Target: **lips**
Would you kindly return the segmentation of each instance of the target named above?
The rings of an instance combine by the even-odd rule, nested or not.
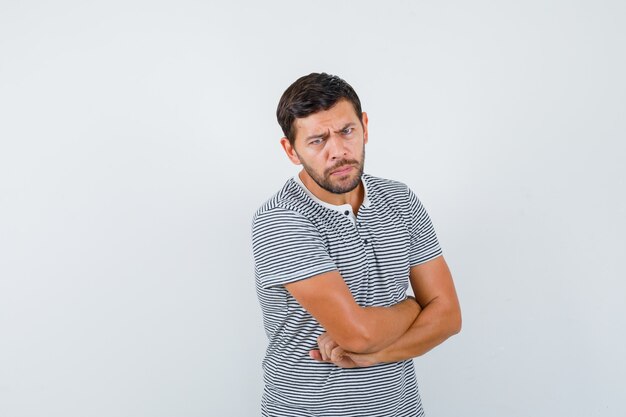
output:
[[[332,175],[344,175],[351,171],[354,168],[350,165],[345,165],[336,170],[332,172]]]

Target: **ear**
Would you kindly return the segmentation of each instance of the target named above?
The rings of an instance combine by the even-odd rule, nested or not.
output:
[[[283,137],[280,139],[280,143],[282,147],[287,155],[287,156],[291,161],[293,163],[296,165],[301,165],[300,159],[299,158],[294,148],[287,137]]]
[[[362,124],[364,132],[364,143],[365,145],[368,141],[368,117],[366,112],[362,112]]]

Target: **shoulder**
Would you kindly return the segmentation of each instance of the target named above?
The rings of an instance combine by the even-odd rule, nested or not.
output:
[[[410,191],[409,187],[404,182],[378,177],[367,174],[363,174],[363,180],[367,186],[369,199],[378,200],[386,202],[390,202],[407,201]]]
[[[255,212],[252,219],[253,229],[262,224],[299,223],[308,223],[309,213],[312,209],[311,201],[306,195],[298,184],[292,178],[287,181],[283,187],[260,206]]]

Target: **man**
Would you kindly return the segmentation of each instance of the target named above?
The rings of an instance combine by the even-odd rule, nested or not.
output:
[[[257,290],[269,343],[263,364],[265,387],[262,402],[262,416],[317,416],[423,416],[412,359],[426,352],[461,330],[461,314],[453,282],[428,215],[415,194],[405,184],[364,174],[364,149],[368,139],[368,118],[351,86],[337,76],[313,73],[296,80],[284,93],[276,111],[284,136],[280,142],[288,158],[304,168],[254,214],[252,236]],[[406,295],[409,281],[416,298]]]

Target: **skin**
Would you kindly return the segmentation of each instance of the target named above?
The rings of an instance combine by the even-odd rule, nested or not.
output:
[[[319,350],[311,350],[311,357],[317,360],[335,363],[338,366],[348,368],[360,366],[370,366],[376,364],[404,360],[420,356],[442,343],[451,336],[458,333],[461,328],[461,312],[451,274],[442,255],[429,261],[411,268],[410,273],[410,282],[416,298],[420,305],[424,306],[411,326],[402,336],[390,345],[376,352],[363,354],[350,351],[341,346],[326,331],[318,339]]]
[[[390,307],[362,307],[357,304],[338,271],[333,271],[286,285],[286,289],[327,330],[318,339],[318,349],[310,352],[312,358],[319,361],[331,362],[340,367],[370,366],[378,363],[403,360],[421,355],[460,331],[461,313],[451,274],[443,257],[439,257],[411,268],[409,277],[416,300],[409,299]],[[279,140],[287,156],[295,164],[304,166],[299,176],[307,188],[320,200],[336,205],[350,204],[356,216],[364,197],[364,189],[360,179],[364,164],[364,149],[368,139],[368,117],[364,111],[360,121],[350,101],[340,100],[331,108],[295,120],[296,135],[293,146],[285,136]]]
[[[360,121],[350,101],[340,100],[328,110],[312,114],[305,118],[295,119],[296,136],[293,146],[286,137],[281,138],[280,143],[288,157],[295,165],[303,165],[304,169],[299,174],[302,181],[311,192],[323,201],[337,205],[350,204],[356,214],[364,198],[364,189],[360,180],[364,162],[364,147],[368,140],[368,116],[364,111]],[[334,192],[319,185],[323,181],[331,188],[338,192]],[[333,173],[342,168],[349,168],[349,172]]]

